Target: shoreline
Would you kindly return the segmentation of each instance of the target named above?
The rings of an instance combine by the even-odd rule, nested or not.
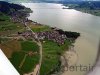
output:
[[[79,11],[83,13],[91,14],[92,15],[100,17],[100,12],[99,14],[100,10],[100,9],[93,9],[95,10],[90,9],[86,8],[88,9],[80,8],[72,7],[70,6],[69,8],[68,5],[65,5],[63,4],[64,7],[61,9],[73,9]],[[75,5],[71,5],[73,6]]]
[[[79,36],[80,37],[80,35],[75,39],[74,40],[71,45],[67,46],[70,47],[67,50],[65,50],[63,54],[61,54],[60,58],[59,58],[59,61],[62,63],[62,62],[65,62],[64,65],[60,64],[59,67],[57,68],[57,70],[59,69],[59,71],[56,71],[56,70],[53,73],[50,73],[51,75],[60,75],[63,74],[64,71],[66,70],[64,68],[67,66],[68,66],[68,62],[67,61],[68,59],[66,59],[66,56],[65,56],[66,52],[68,52],[68,51],[73,51],[70,53],[71,56],[71,53],[72,53],[77,51],[74,50],[74,45],[72,45],[73,44],[75,43],[75,40],[77,40]],[[64,32],[65,31],[56,27],[51,27],[47,25],[44,25],[35,21],[29,20],[37,25],[40,25],[40,26],[47,26],[50,27],[51,29],[58,30],[58,31],[60,30]],[[67,32],[71,32],[71,31],[67,31]],[[63,59],[65,59],[63,60]],[[59,67],[61,67],[59,68]],[[65,32],[66,32],[66,31]],[[77,32],[76,32],[77,33]],[[70,57],[70,56],[69,56]],[[70,59],[69,60],[70,60]],[[76,60],[76,59],[75,59]],[[66,62],[65,61],[66,61]],[[51,72],[52,72],[52,71]]]
[[[61,67],[59,71],[54,71],[56,72],[51,73],[51,75],[57,75],[60,74],[58,75],[64,74],[62,73],[66,70],[64,69],[67,65],[68,67],[68,61],[67,63],[68,58],[67,60],[65,54],[67,53],[65,52],[71,51],[73,51],[70,53],[76,52],[74,49],[75,48],[71,45],[70,44],[68,50],[65,50],[64,52],[60,57],[60,62],[62,63],[65,62],[63,65],[61,63],[60,65],[59,67]],[[51,27],[49,26],[49,27],[54,29],[61,30],[61,29],[55,27]],[[44,25],[37,22],[36,23],[41,25],[39,26],[48,26],[48,25]],[[34,21],[30,20],[33,22],[36,22]],[[71,43],[74,44],[76,42]],[[67,31],[70,32],[72,31]],[[72,50],[71,48],[72,46]],[[80,36],[79,35],[79,37],[80,37]],[[77,37],[77,39],[78,39],[78,38]],[[70,54],[70,55],[71,55],[72,54]],[[64,59],[64,60],[63,61],[63,59]],[[69,58],[69,60],[70,60],[70,59]],[[58,69],[59,69],[60,68],[58,68]],[[52,71],[51,70],[51,72],[52,72]]]
[[[58,75],[58,74],[60,75],[63,74],[64,71],[66,71],[64,69],[66,67],[66,63],[68,65],[68,63],[66,58],[65,53],[62,54],[60,57],[60,59],[59,59],[61,63],[63,62],[66,61],[64,64],[62,68],[62,64],[59,65],[58,69],[59,69],[59,71],[57,71],[56,70],[53,73],[50,73],[51,75]],[[27,19],[36,24],[34,25],[47,26],[50,27],[51,29],[55,29],[58,30],[58,31],[61,30],[62,32],[71,32],[71,31],[65,31],[56,27],[51,27],[47,25],[43,25],[43,24],[37,22],[29,19]],[[65,51],[63,52],[72,51],[72,52],[76,52],[70,49],[70,48],[68,48],[68,50]],[[75,40],[78,39],[78,37],[80,37],[80,33],[79,33],[79,36],[77,37],[76,39],[75,38],[73,43],[75,43]],[[62,60],[64,58],[64,60]],[[77,32],[74,32],[77,33]],[[69,47],[71,46],[71,45]],[[70,49],[70,50],[69,49]],[[62,61],[61,61],[62,60]],[[60,68],[59,67],[60,67]],[[51,72],[52,72],[52,71]],[[60,74],[59,74],[60,73]]]
[[[50,26],[49,25],[49,27],[50,27]],[[81,39],[81,41],[82,41],[82,40]],[[86,43],[86,42],[85,41],[85,43]],[[79,45],[79,44],[78,43],[78,45]],[[81,43],[81,45],[82,45],[82,44]],[[75,44],[75,46],[76,46],[76,45]],[[87,47],[87,46],[86,45],[86,47]],[[77,50],[77,49],[76,48],[76,50]],[[88,50],[88,52],[89,52],[89,51]],[[81,53],[80,52],[80,54],[81,54]]]
[[[92,64],[92,62],[90,62],[92,60],[94,64],[94,60],[95,58],[92,59],[92,58],[89,59],[89,58],[87,58],[85,59],[85,58],[83,58],[83,56],[86,57],[84,55],[86,51],[86,55],[88,55],[88,53],[89,53],[89,56],[92,55],[95,57],[95,54],[97,53],[96,51],[93,51],[96,50],[96,46],[94,47],[94,45],[91,44],[91,40],[90,41],[88,41],[87,37],[85,37],[82,35],[82,38],[79,38],[80,39],[75,42],[75,48],[76,49],[78,54],[81,54],[79,56],[82,59],[79,60],[80,63],[79,64],[81,63],[86,65],[89,64],[89,63]],[[93,53],[89,53],[91,50]],[[74,75],[73,73],[68,73]],[[65,30],[64,28],[61,28]],[[75,75],[77,75],[76,72]],[[67,73],[64,74],[66,75]],[[91,47],[90,49],[89,47]],[[81,52],[83,52],[83,54]],[[80,62],[83,61],[83,62]],[[32,19],[32,17],[31,18]],[[44,21],[43,21],[45,23]],[[80,45],[82,45],[80,46]],[[93,53],[95,53],[93,54]],[[85,61],[87,61],[85,62]],[[47,23],[46,24],[47,24]],[[77,31],[77,30],[76,30]],[[91,39],[91,38],[90,38]],[[85,45],[84,45],[85,44]],[[80,72],[79,72],[80,73]]]
[[[66,44],[66,46],[68,46],[69,48],[70,44],[74,43],[72,42],[76,42],[75,41],[80,35],[80,33],[68,31],[65,31],[56,27],[55,29],[55,27],[53,28],[49,26],[47,26],[51,29],[52,29],[50,33],[49,34],[47,30],[47,34],[46,31],[42,31],[45,33],[50,36],[50,34],[52,33],[52,30],[54,34],[55,34],[58,36],[54,36],[55,35],[52,34],[51,36],[52,36],[52,35],[55,37],[53,37],[52,41],[53,40],[55,41],[50,42],[51,41],[47,41],[48,44],[49,42],[53,44],[57,47],[54,48],[54,50],[57,50],[56,54],[55,51],[54,54],[56,55],[56,59],[57,58],[61,56],[62,55],[59,55],[63,53],[62,52],[65,52],[66,47],[62,48],[60,47]],[[44,25],[34,21],[30,20],[27,18],[29,15],[29,13],[31,13],[29,10],[28,12],[20,11],[21,12],[18,11],[14,12],[13,14],[9,15],[11,21],[15,23],[16,22],[17,23],[21,23],[19,24],[24,25],[22,26],[26,28],[30,26],[27,26],[31,24],[29,23],[32,23],[32,25],[38,26],[36,25],[40,26],[44,26]],[[51,70],[48,71],[48,74],[53,72],[57,70],[55,69],[59,69],[57,68],[61,66],[60,65],[59,61],[60,57],[58,60],[54,61],[55,60],[51,60],[55,63],[50,62],[53,64],[50,66],[55,65],[54,69],[53,67],[49,69]],[[56,49],[58,48],[61,49],[61,52],[62,53],[58,53],[60,52]],[[22,13],[24,13],[24,16],[21,18],[19,17],[23,15]],[[52,37],[49,37],[51,38],[47,39],[50,40]],[[67,45],[66,43],[71,43]],[[32,30],[30,27],[31,31],[32,31]],[[20,31],[19,34],[21,34]],[[55,64],[56,62],[57,64],[58,65]],[[53,42],[56,41],[55,43]],[[52,58],[51,56],[50,58]],[[26,10],[26,7],[25,8]],[[54,58],[54,55],[53,56]]]

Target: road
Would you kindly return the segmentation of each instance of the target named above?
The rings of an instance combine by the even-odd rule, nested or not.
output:
[[[37,67],[34,69],[35,72],[30,73],[34,75],[39,75],[40,74],[40,70],[42,62],[42,45],[39,39],[38,38],[36,33],[34,33],[30,27],[26,25],[27,28],[29,28],[27,29],[31,31],[34,36],[34,39],[35,39],[39,40],[37,41],[34,40],[35,43],[36,42],[38,44],[40,52],[38,53],[40,53],[40,57],[39,64],[35,66]]]

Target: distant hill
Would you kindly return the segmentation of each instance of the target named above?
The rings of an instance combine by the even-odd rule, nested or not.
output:
[[[59,3],[63,3],[70,2],[74,2],[87,1],[100,1],[100,0],[1,0],[4,1],[16,3],[19,2],[46,2]]]
[[[85,9],[96,10],[100,10],[100,1],[83,1],[81,2],[73,2],[65,3],[65,5],[69,4],[73,4],[72,7],[73,8],[78,8]]]
[[[93,1],[95,2],[84,2],[79,4],[78,8],[83,8],[96,9],[100,9],[100,1],[95,1],[97,2]]]
[[[2,12],[6,14],[10,14],[16,11],[23,9],[25,9],[25,7],[21,5],[10,3],[2,1],[0,1],[0,12]]]

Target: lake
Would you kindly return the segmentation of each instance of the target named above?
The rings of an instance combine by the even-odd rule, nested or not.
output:
[[[100,17],[85,13],[83,13],[79,11],[77,11],[73,9],[61,9],[64,7],[60,4],[48,3],[23,3],[21,4],[32,9],[30,10],[33,10],[33,13],[31,13],[29,19],[34,20],[32,21],[36,21],[42,24],[54,27],[57,27],[64,30],[68,31],[72,31],[81,33],[81,36],[76,40],[75,44],[75,48],[74,48],[76,51],[78,55],[78,60],[76,64],[76,65],[80,65],[87,66],[87,67],[92,66],[95,62],[97,56],[98,50],[98,46],[100,34]],[[83,75],[89,70],[85,71],[82,71],[78,70],[76,71],[72,71],[74,72],[68,71],[63,71],[65,72],[61,75]]]

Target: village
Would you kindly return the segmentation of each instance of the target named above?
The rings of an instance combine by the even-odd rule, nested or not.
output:
[[[12,21],[14,26],[16,24],[18,23],[19,26],[16,27],[22,26],[21,27],[19,30],[17,27],[17,30],[8,36],[4,37],[4,36],[1,38],[8,38],[13,40],[17,44],[16,42],[18,42],[20,50],[18,53],[19,54],[13,54],[17,52],[13,52],[9,55],[14,58],[13,59],[11,58],[13,61],[16,61],[20,59],[22,60],[18,62],[20,63],[13,63],[12,61],[12,64],[19,64],[17,65],[18,66],[14,65],[17,69],[19,72],[20,73],[27,75],[39,75],[40,72],[40,75],[44,75],[44,72],[43,71],[45,67],[46,69],[45,65],[47,61],[48,63],[47,69],[48,67],[51,68],[47,70],[47,73],[49,73],[52,68],[52,70],[58,67],[59,70],[60,65],[60,61],[58,57],[60,57],[60,56],[63,52],[63,51],[68,49],[68,46],[70,46],[72,42],[71,41],[76,38],[75,37],[77,33],[70,32],[66,32],[58,28],[54,27],[50,27],[28,19],[27,16],[30,14],[24,13],[22,12],[24,11],[18,11],[16,12],[11,14],[10,19],[11,23]],[[17,55],[18,57],[17,59],[14,59],[16,58],[11,55]],[[52,65],[55,65],[55,68],[52,67]],[[24,64],[27,63],[31,63],[30,65],[28,64]],[[53,63],[54,60],[56,60],[57,61]],[[51,61],[51,64],[49,64],[49,61]],[[28,68],[28,70],[26,66],[30,66]],[[19,57],[21,57],[23,55],[22,59],[20,58]],[[20,53],[24,53],[20,55],[19,55]],[[49,60],[46,59],[50,58],[49,59]],[[10,30],[9,27],[8,29]],[[14,50],[13,48],[12,50]],[[9,44],[10,46],[10,43]],[[45,59],[47,60],[44,60]],[[43,62],[45,63],[42,63]],[[32,65],[34,66],[31,66]]]
[[[67,39],[66,35],[62,34],[61,34],[57,31],[53,29],[50,31],[46,31],[38,32],[34,33],[36,34],[38,39],[41,40],[46,40],[44,39],[50,40],[54,42],[58,43],[58,45],[63,45],[66,39]],[[40,25],[42,24],[26,19],[28,18],[22,17],[24,18],[19,18],[20,15],[17,15],[20,13],[14,13],[11,18],[11,19],[13,22],[17,22],[22,23],[26,28],[28,24],[29,26],[29,23],[32,23],[32,25]],[[23,32],[18,32],[18,34],[26,38],[27,39],[28,38],[32,38],[30,37],[34,38],[35,34],[34,36],[31,31],[27,30]]]

